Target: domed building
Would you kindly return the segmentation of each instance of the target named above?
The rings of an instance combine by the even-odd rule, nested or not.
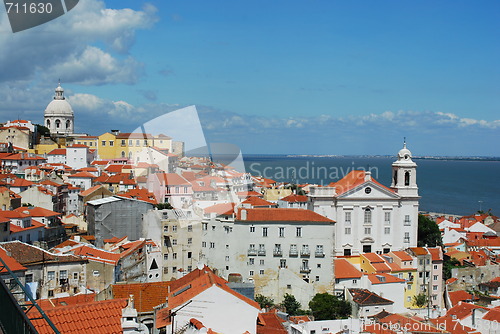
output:
[[[55,90],[55,95],[53,100],[48,105],[44,113],[44,123],[46,127],[50,130],[51,134],[62,136],[72,135],[74,131],[74,113],[71,106],[68,102],[64,96],[64,89],[60,86],[60,81],[58,86]]]

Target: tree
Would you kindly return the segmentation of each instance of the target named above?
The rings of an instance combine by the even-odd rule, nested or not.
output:
[[[424,247],[426,246],[431,247],[442,246],[442,238],[441,233],[437,224],[433,221],[427,217],[423,215],[418,215],[418,238],[417,245],[420,247]]]
[[[333,295],[326,293],[317,293],[309,303],[309,307],[311,310],[315,320],[323,320],[344,319],[350,316],[352,311],[352,308],[350,303]]]
[[[154,206],[159,210],[168,209],[173,209],[173,208],[171,204],[167,202],[168,203],[159,203]]]
[[[447,255],[444,255],[443,268],[443,279],[445,280],[447,280],[452,277],[451,272],[452,268],[461,266],[461,264],[458,260]]]
[[[274,306],[274,301],[272,298],[264,296],[259,294],[255,296],[255,301],[260,304],[260,308],[269,308],[273,306]]]
[[[282,305],[290,316],[294,316],[299,314],[301,312],[299,312],[301,305],[296,299],[294,296],[287,293],[286,295],[285,293],[284,299],[282,303]]]
[[[417,295],[414,295],[413,298],[413,305],[419,308],[422,308],[428,304],[428,298],[426,294],[425,293],[421,293]]]

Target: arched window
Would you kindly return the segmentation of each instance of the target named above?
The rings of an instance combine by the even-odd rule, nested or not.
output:
[[[69,129],[71,124],[70,120],[67,120],[66,123],[66,129]]]
[[[394,170],[393,181],[394,179],[394,185],[397,186],[398,178],[398,171],[396,170]]]
[[[372,213],[370,208],[366,208],[364,212],[364,224],[371,224],[372,218]]]
[[[50,123],[51,123],[49,119],[47,119],[46,125],[47,123],[47,128],[50,128]]]
[[[125,151],[122,151],[121,153],[121,157],[124,158],[125,158],[126,154]]]
[[[405,186],[409,186],[410,184],[410,173],[411,172],[407,171],[405,173]]]
[[[60,128],[61,122],[58,118],[55,122],[56,128]]]

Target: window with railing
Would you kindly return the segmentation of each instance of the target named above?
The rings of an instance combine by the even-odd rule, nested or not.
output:
[[[409,226],[407,225],[411,225],[410,215],[405,215],[404,224],[404,225]]]
[[[310,256],[310,254],[309,245],[302,245],[301,254],[301,256],[306,256],[304,257]]]
[[[323,245],[316,245],[315,256],[316,257],[324,257],[325,255],[323,247]]]
[[[281,244],[275,244],[274,250],[273,251],[273,255],[276,256],[282,256],[282,253]]]
[[[295,244],[291,244],[290,247],[289,256],[298,256],[298,252],[297,245]]]

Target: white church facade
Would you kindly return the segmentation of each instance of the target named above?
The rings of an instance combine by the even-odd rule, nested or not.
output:
[[[335,256],[346,256],[369,252],[385,253],[417,246],[417,235],[419,198],[416,180],[416,163],[412,161],[412,156],[405,143],[403,148],[399,152],[396,160],[392,165],[392,183],[390,187],[386,187],[375,180],[369,171],[359,170],[352,171],[342,179],[327,186],[311,186],[309,196],[309,209],[335,221],[335,233],[334,240]]]

